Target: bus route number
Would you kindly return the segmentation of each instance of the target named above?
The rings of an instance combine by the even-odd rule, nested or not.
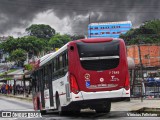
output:
[[[109,71],[109,74],[115,75],[121,73],[118,71]]]

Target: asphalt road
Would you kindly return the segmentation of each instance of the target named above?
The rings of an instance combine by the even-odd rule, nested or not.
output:
[[[58,113],[49,111],[49,112],[41,117],[22,118],[15,118],[13,119],[22,120],[42,120],[67,120],[74,119],[78,120],[93,119],[113,119],[128,120],[137,119],[137,118],[141,120],[142,119],[146,120],[149,117],[127,117],[127,115],[131,112],[127,112],[126,109],[123,109],[127,106],[130,107],[132,103],[133,104],[138,105],[139,101],[132,101],[130,102],[126,102],[112,103],[112,108],[110,113],[106,114],[98,114],[93,110],[82,110],[80,114],[76,115],[72,114],[71,115],[59,116]],[[3,96],[0,95],[0,111],[33,111],[33,107],[32,102],[24,100],[17,99],[15,98],[11,98]],[[11,120],[14,118],[0,118],[0,120]],[[158,117],[151,117],[149,118],[157,120],[160,118]]]
[[[33,107],[32,102],[26,101],[27,100],[22,100],[14,98],[7,97],[3,96],[0,95],[0,111],[9,110],[33,110]]]

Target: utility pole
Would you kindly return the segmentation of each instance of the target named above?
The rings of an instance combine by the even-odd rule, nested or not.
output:
[[[142,78],[141,83],[141,102],[143,102],[143,94],[144,96],[143,92],[144,94],[143,90],[145,89],[144,86],[144,81],[143,70],[143,66],[141,57],[141,53],[139,41],[138,42],[138,48],[139,56],[140,70],[140,74]]]

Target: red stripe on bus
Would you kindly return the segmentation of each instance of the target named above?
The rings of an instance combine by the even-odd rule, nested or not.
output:
[[[67,94],[65,93],[61,93],[63,94],[59,94],[59,96]],[[44,99],[49,99],[51,97],[47,97]],[[54,95],[53,97],[55,97]]]

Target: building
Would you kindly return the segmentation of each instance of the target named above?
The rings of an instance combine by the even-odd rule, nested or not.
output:
[[[88,25],[88,38],[92,38],[103,37],[108,37],[119,38],[120,34],[124,34],[129,30],[132,28],[132,24],[131,21],[123,21],[119,22],[112,22],[96,23],[92,23]]]

